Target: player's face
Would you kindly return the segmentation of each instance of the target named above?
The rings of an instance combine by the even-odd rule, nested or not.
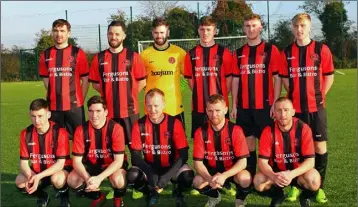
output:
[[[309,38],[309,34],[311,30],[311,23],[310,21],[306,19],[301,19],[303,20],[298,21],[292,25],[292,30],[294,37],[295,35],[296,40],[303,40],[307,38]]]
[[[169,28],[166,26],[164,24],[153,29],[152,32],[153,39],[155,43],[156,44],[160,46],[164,45],[167,41],[169,37]]]
[[[207,104],[206,108],[206,112],[209,120],[212,125],[218,125],[224,122],[225,122],[225,114],[226,114],[228,109],[225,102],[217,102],[219,103],[211,104]]]
[[[64,26],[58,26],[52,29],[52,37],[55,43],[59,45],[62,44],[67,43],[70,36],[70,32],[68,30],[67,25],[62,25]]]
[[[38,129],[43,129],[41,128],[46,127],[49,122],[48,118],[49,119],[51,115],[51,112],[46,109],[42,109],[35,111],[36,110],[31,110],[30,112],[30,116],[32,124]]]
[[[295,112],[295,111],[291,102],[287,101],[285,101],[281,102],[275,103],[274,110],[274,114],[276,119],[281,126],[284,127],[288,125],[292,122],[292,117],[294,116]]]
[[[103,108],[103,105],[100,103],[96,103],[98,104],[92,104],[88,109],[88,118],[94,128],[98,128],[102,127],[103,123],[105,123],[108,112],[108,110]]]
[[[147,113],[150,118],[150,119],[155,120],[159,119],[162,115],[165,107],[165,103],[164,99],[161,95],[157,94],[153,95],[155,96],[149,97],[149,95],[146,99],[146,101],[145,105]]]
[[[207,26],[201,25],[200,27],[199,25],[198,31],[200,38],[201,41],[205,43],[209,43],[209,42],[213,41],[214,37],[215,33],[216,35],[217,30],[215,26]]]
[[[124,38],[125,40],[126,35],[121,26],[111,26],[108,30],[107,35],[108,43],[111,48],[115,49],[119,47],[123,42]]]
[[[262,29],[262,26],[260,20],[256,19],[252,19],[244,22],[244,31],[246,35],[249,40],[254,40],[258,38],[260,38],[260,34]]]

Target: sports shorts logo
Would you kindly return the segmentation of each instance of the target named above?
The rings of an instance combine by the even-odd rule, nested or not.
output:
[[[173,57],[171,57],[168,59],[169,63],[174,64],[175,62],[175,58]]]

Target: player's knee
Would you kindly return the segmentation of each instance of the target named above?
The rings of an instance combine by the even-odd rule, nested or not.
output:
[[[182,172],[178,175],[177,179],[178,185],[182,187],[180,188],[186,189],[190,188],[192,186],[194,177],[194,171],[192,170],[187,170]]]
[[[321,183],[320,182],[320,176],[317,170],[313,169],[310,170],[304,174],[304,181],[307,185],[307,188],[313,191],[315,191],[319,189]]]
[[[203,177],[197,174],[194,178],[193,180],[193,184],[194,188],[199,189],[204,188],[202,187],[206,187],[202,185],[206,182]]]
[[[136,167],[131,167],[126,174],[126,178],[128,186],[130,186],[134,188],[135,189],[139,189],[145,186],[147,182],[144,174],[143,171]]]
[[[84,181],[75,171],[76,170],[72,170],[67,177],[67,184],[72,188],[76,188],[81,185],[82,185]]]
[[[319,154],[323,154],[327,152],[327,142],[325,141],[319,141],[321,142],[316,141],[315,143],[314,141],[315,152]]]
[[[242,171],[235,175],[235,179],[240,186],[245,187],[243,188],[249,187],[251,183],[251,178],[252,180],[250,173],[246,170],[242,170]]]
[[[20,173],[21,174],[18,174],[15,180],[15,183],[18,188],[22,188],[25,187],[26,178]]]
[[[115,173],[110,176],[109,179],[111,183],[113,188],[117,188],[120,189],[125,187],[126,183],[126,171],[122,169],[119,170]]]
[[[267,181],[267,180],[266,176],[262,173],[261,172],[257,172],[255,176],[254,177],[253,181],[255,189],[260,192],[263,192],[264,190],[264,186],[261,185]]]
[[[55,188],[60,188],[64,186],[66,182],[66,175],[62,172],[57,173],[53,174],[50,178],[51,179],[51,183],[53,184]]]

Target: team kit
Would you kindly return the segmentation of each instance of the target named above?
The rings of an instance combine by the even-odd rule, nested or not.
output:
[[[21,131],[20,140],[20,169],[15,184],[21,193],[37,197],[37,207],[46,207],[51,199],[45,189],[52,184],[61,207],[69,207],[76,196],[91,199],[90,207],[101,207],[110,199],[115,207],[125,206],[123,198],[128,188],[132,190],[132,199],[145,198],[145,206],[157,206],[162,191],[171,183],[173,202],[177,207],[192,206],[184,197],[202,194],[208,197],[206,207],[213,207],[220,203],[223,193],[229,193],[233,199],[232,206],[241,207],[246,205],[246,197],[253,193],[271,198],[269,206],[274,207],[285,201],[298,202],[301,207],[311,206],[311,202],[328,203],[324,190],[324,184],[328,159],[327,144],[327,119],[325,109],[325,97],[333,83],[334,69],[331,51],[326,45],[310,38],[311,18],[307,13],[299,13],[292,18],[292,32],[296,40],[281,51],[274,45],[261,39],[262,24],[260,15],[252,14],[245,17],[243,29],[248,42],[233,52],[214,41],[214,36],[217,32],[215,19],[209,16],[202,17],[198,27],[199,43],[187,52],[175,45],[169,43],[170,25],[162,18],[153,19],[152,26],[153,44],[139,54],[123,46],[123,41],[126,37],[126,27],[122,21],[113,21],[108,25],[107,34],[109,48],[96,54],[89,65],[85,53],[81,48],[67,43],[71,33],[71,26],[68,21],[61,19],[54,21],[52,27],[53,46],[42,52],[39,61],[39,72],[47,92],[46,97],[33,100],[29,108],[31,125]],[[183,101],[180,82],[183,75],[192,91],[191,104],[191,138],[186,137]],[[112,188],[108,195],[101,191],[101,185],[107,178]],[[84,101],[90,85],[99,93]],[[145,93],[143,106],[138,102],[138,95],[143,89]],[[144,117],[139,116],[139,108],[144,106]],[[281,97],[282,84],[287,93]],[[192,147],[188,143],[188,139],[192,139]],[[189,158],[193,158],[193,163],[188,163]],[[229,104],[229,93],[233,103]],[[85,106],[88,120],[85,120]],[[286,186],[290,191],[284,193]],[[69,196],[71,190],[75,196]]]

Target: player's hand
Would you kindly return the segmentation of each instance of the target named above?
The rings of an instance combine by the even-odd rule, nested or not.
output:
[[[155,186],[155,191],[158,191],[156,192],[161,193],[163,190],[163,188],[159,188],[158,186]]]
[[[287,186],[291,183],[291,182],[293,178],[293,176],[291,172],[292,171],[287,170],[287,171],[280,172],[279,177],[280,181],[281,179],[282,181],[286,187]]]
[[[274,173],[274,178],[273,176],[272,180],[274,183],[276,185],[283,188],[283,187],[287,186],[285,184],[285,182],[282,178],[282,176],[280,176],[280,173]]]
[[[275,118],[274,115],[274,104],[273,104],[270,109],[270,116],[273,120]]]
[[[219,184],[221,183],[217,183],[217,179],[221,174],[222,173],[218,173],[213,176],[212,177],[211,181],[209,182],[211,187],[213,188],[211,189],[219,189],[217,188],[221,189],[223,186]]]
[[[41,179],[41,177],[37,174],[35,175],[33,175],[28,182],[28,193],[30,194],[34,193],[37,189],[40,181]]]
[[[230,115],[231,119],[236,119],[237,115],[237,108],[235,107],[233,107],[231,112]]]
[[[98,188],[99,190],[99,185],[100,187],[102,181],[104,181],[98,176],[93,176],[91,177],[87,180],[87,184],[86,191],[97,191]]]
[[[224,184],[227,178],[224,174],[217,174],[213,177],[212,182],[214,182],[218,184],[218,185],[222,187]]]

